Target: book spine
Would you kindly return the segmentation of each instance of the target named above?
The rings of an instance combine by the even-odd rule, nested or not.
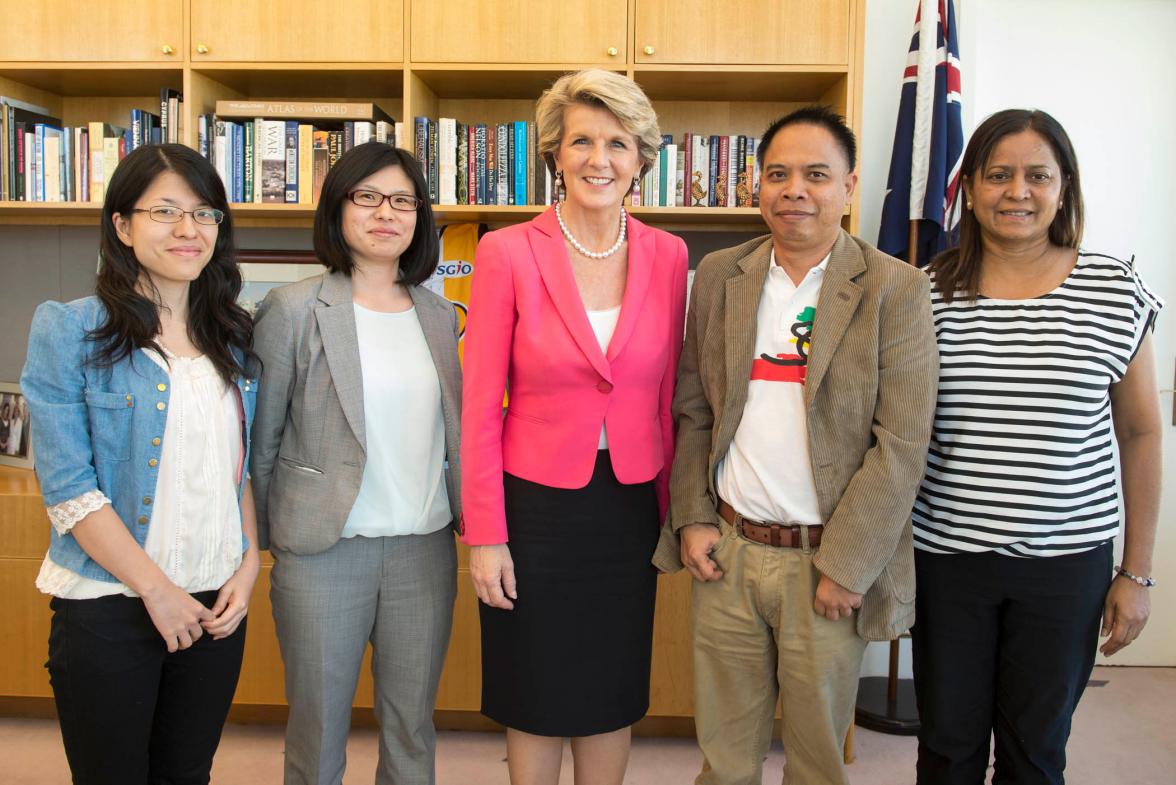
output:
[[[262,120],[260,128],[261,136],[262,173],[261,184],[263,203],[283,203],[285,198],[285,125],[283,121]]]
[[[328,170],[334,167],[343,152],[342,145],[342,131],[335,130],[329,132],[328,139]]]
[[[304,120],[342,120],[375,122],[380,121],[392,122],[393,118],[373,103],[361,103],[306,101],[270,101],[218,100],[215,106],[215,113],[224,118],[251,118],[259,116],[278,118],[298,118]]]
[[[166,132],[169,126],[169,88],[161,88],[160,93],[160,111],[159,113],[161,128]]]
[[[496,204],[503,205],[510,204],[511,194],[511,178],[512,172],[509,155],[510,141],[513,134],[512,124],[500,124],[497,129],[496,143],[497,153],[495,161],[496,167],[496,189],[497,199]]]
[[[353,121],[348,121],[343,123],[343,150],[346,152],[353,148],[355,143],[355,130]]]
[[[498,128],[494,125],[487,125],[486,159],[486,198],[485,205],[498,205],[498,192],[497,188],[498,172],[497,163],[498,151],[497,142]]]
[[[476,136],[475,167],[477,175],[477,190],[476,205],[487,205],[488,186],[487,157],[488,127],[484,124],[477,124]]]
[[[300,122],[298,126],[298,162],[300,187],[298,197],[298,204],[310,206],[313,202],[312,194],[313,170],[314,166],[313,155],[313,144],[314,126]]]
[[[660,173],[660,192],[659,206],[675,206],[676,179],[675,173],[678,154],[677,145],[670,143],[663,148]]]
[[[437,204],[439,199],[439,162],[438,131],[437,122],[430,121],[428,124],[429,162],[428,175],[429,197],[432,204]]]
[[[515,135],[515,145],[514,168],[515,177],[514,184],[515,188],[514,199],[515,204],[524,205],[528,203],[527,195],[528,145],[528,130],[526,121],[516,121],[514,125]]]
[[[506,165],[507,197],[506,204],[511,205],[516,203],[515,199],[516,195],[515,190],[516,173],[515,162],[516,157],[515,153],[517,141],[514,122],[506,125],[505,128],[507,138],[506,153]]]
[[[468,204],[469,193],[468,182],[469,151],[468,144],[468,130],[466,124],[456,123],[455,129],[456,157],[455,166],[456,170],[455,199],[455,204]]]
[[[375,139],[375,128],[373,123],[365,121],[356,121],[353,123],[354,131],[354,144],[357,145],[366,143]]]
[[[542,162],[537,153],[537,125],[530,120],[527,124],[527,150],[528,172],[528,183],[527,204],[541,204],[542,180]]]
[[[312,137],[312,178],[311,201],[317,204],[320,198],[322,186],[329,169],[329,135],[328,131],[314,130]]]
[[[285,175],[284,202],[290,204],[298,204],[298,198],[298,123],[294,121],[286,121],[284,125]]]
[[[760,170],[759,155],[760,139],[756,138],[752,140],[752,148],[749,165],[751,167],[752,177],[751,181],[752,207],[759,207]]]
[[[137,149],[142,143],[143,136],[142,134],[143,130],[142,111],[137,109],[132,109],[131,114],[131,149]]]
[[[245,173],[244,168],[244,134],[242,125],[238,123],[231,124],[233,160],[233,202],[240,203],[245,201],[244,190]]]
[[[44,175],[44,128],[43,124],[36,124],[34,128],[34,153],[33,160],[34,182],[36,186],[35,201],[45,202]]]
[[[699,134],[694,137],[694,151],[691,190],[692,206],[706,207],[708,203],[709,185],[709,141],[708,137]]]
[[[686,158],[688,154],[686,149],[679,148],[676,155],[674,179],[675,183],[674,188],[674,204],[677,208],[686,206],[685,195],[685,186]]]
[[[406,149],[405,124],[399,121],[394,123],[394,131],[395,147],[402,149]]]
[[[426,118],[422,117],[414,117],[414,156],[417,162],[420,166],[423,172],[427,171],[427,138],[425,126]]]
[[[251,203],[255,201],[254,192],[254,187],[257,164],[255,146],[256,148],[255,125],[254,121],[245,121],[243,125],[244,140],[243,155],[243,175],[242,202]]]
[[[719,194],[717,194],[719,166],[722,155],[721,144],[717,135],[710,135],[708,145],[707,206],[712,207],[719,206]]]
[[[477,197],[478,180],[477,169],[477,125],[468,125],[466,129],[467,133],[467,204],[478,204]]]
[[[683,185],[681,206],[688,207],[693,206],[693,202],[690,196],[692,181],[692,151],[694,135],[689,132],[685,132],[683,138],[683,167],[682,177]]]
[[[439,171],[439,203],[443,205],[457,205],[457,144],[456,121],[452,118],[440,118],[438,122],[439,130],[439,152],[440,156]]]

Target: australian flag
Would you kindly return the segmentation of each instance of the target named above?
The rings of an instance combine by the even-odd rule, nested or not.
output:
[[[960,65],[954,0],[921,0],[903,78],[901,98],[886,194],[884,200],[878,246],[885,252],[918,265],[926,264],[935,253],[954,245],[958,216],[952,216],[952,203],[958,186],[963,143]],[[910,221],[918,221],[918,238],[916,259],[908,259]]]

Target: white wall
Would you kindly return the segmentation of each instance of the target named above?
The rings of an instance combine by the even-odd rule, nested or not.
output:
[[[1176,221],[1176,94],[1169,79],[1176,70],[1176,3],[1166,0],[956,0],[961,46],[965,135],[985,116],[1008,107],[1033,107],[1048,111],[1062,123],[1074,142],[1080,163],[1087,218],[1084,247],[1124,258],[1134,255],[1144,279],[1167,303],[1154,335],[1165,430],[1164,491],[1153,571],[1161,584],[1152,590],[1152,617],[1142,637],[1106,664],[1176,665],[1176,428],[1173,424],[1173,379],[1176,363],[1176,267],[1168,238]],[[876,240],[890,157],[903,67],[914,21],[916,0],[867,0],[861,167],[862,237]],[[871,645],[864,671],[869,675],[884,675],[887,665],[885,645]],[[904,675],[909,675],[909,650],[904,644],[902,662]]]

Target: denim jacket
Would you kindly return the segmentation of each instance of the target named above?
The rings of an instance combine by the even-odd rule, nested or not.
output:
[[[20,380],[31,414],[36,471],[45,505],[53,506],[98,488],[111,500],[115,512],[137,543],[143,547],[150,525],[170,393],[168,374],[139,349],[105,369],[86,363],[96,347],[86,336],[105,319],[105,307],[93,296],[65,303],[50,301],[37,307],[31,326],[27,359]],[[58,565],[87,578],[113,582],[117,579],[89,557],[71,534],[61,535],[51,527],[49,558]],[[245,419],[242,430],[244,466],[249,466],[249,433],[256,405],[257,380],[238,377],[236,383]],[[244,484],[239,480],[237,490],[239,503]],[[242,550],[249,545],[243,534]]]

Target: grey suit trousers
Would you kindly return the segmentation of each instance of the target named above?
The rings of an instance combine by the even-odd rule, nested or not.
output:
[[[286,694],[290,709],[286,735],[285,785],[340,785],[343,777],[352,704],[364,650],[370,640],[375,691],[375,715],[381,730],[376,785],[434,785],[435,741],[433,713],[438,684],[449,641],[456,590],[456,556],[452,529],[448,527],[429,535],[342,539],[325,552],[302,556],[275,549],[270,594],[285,671]]]

